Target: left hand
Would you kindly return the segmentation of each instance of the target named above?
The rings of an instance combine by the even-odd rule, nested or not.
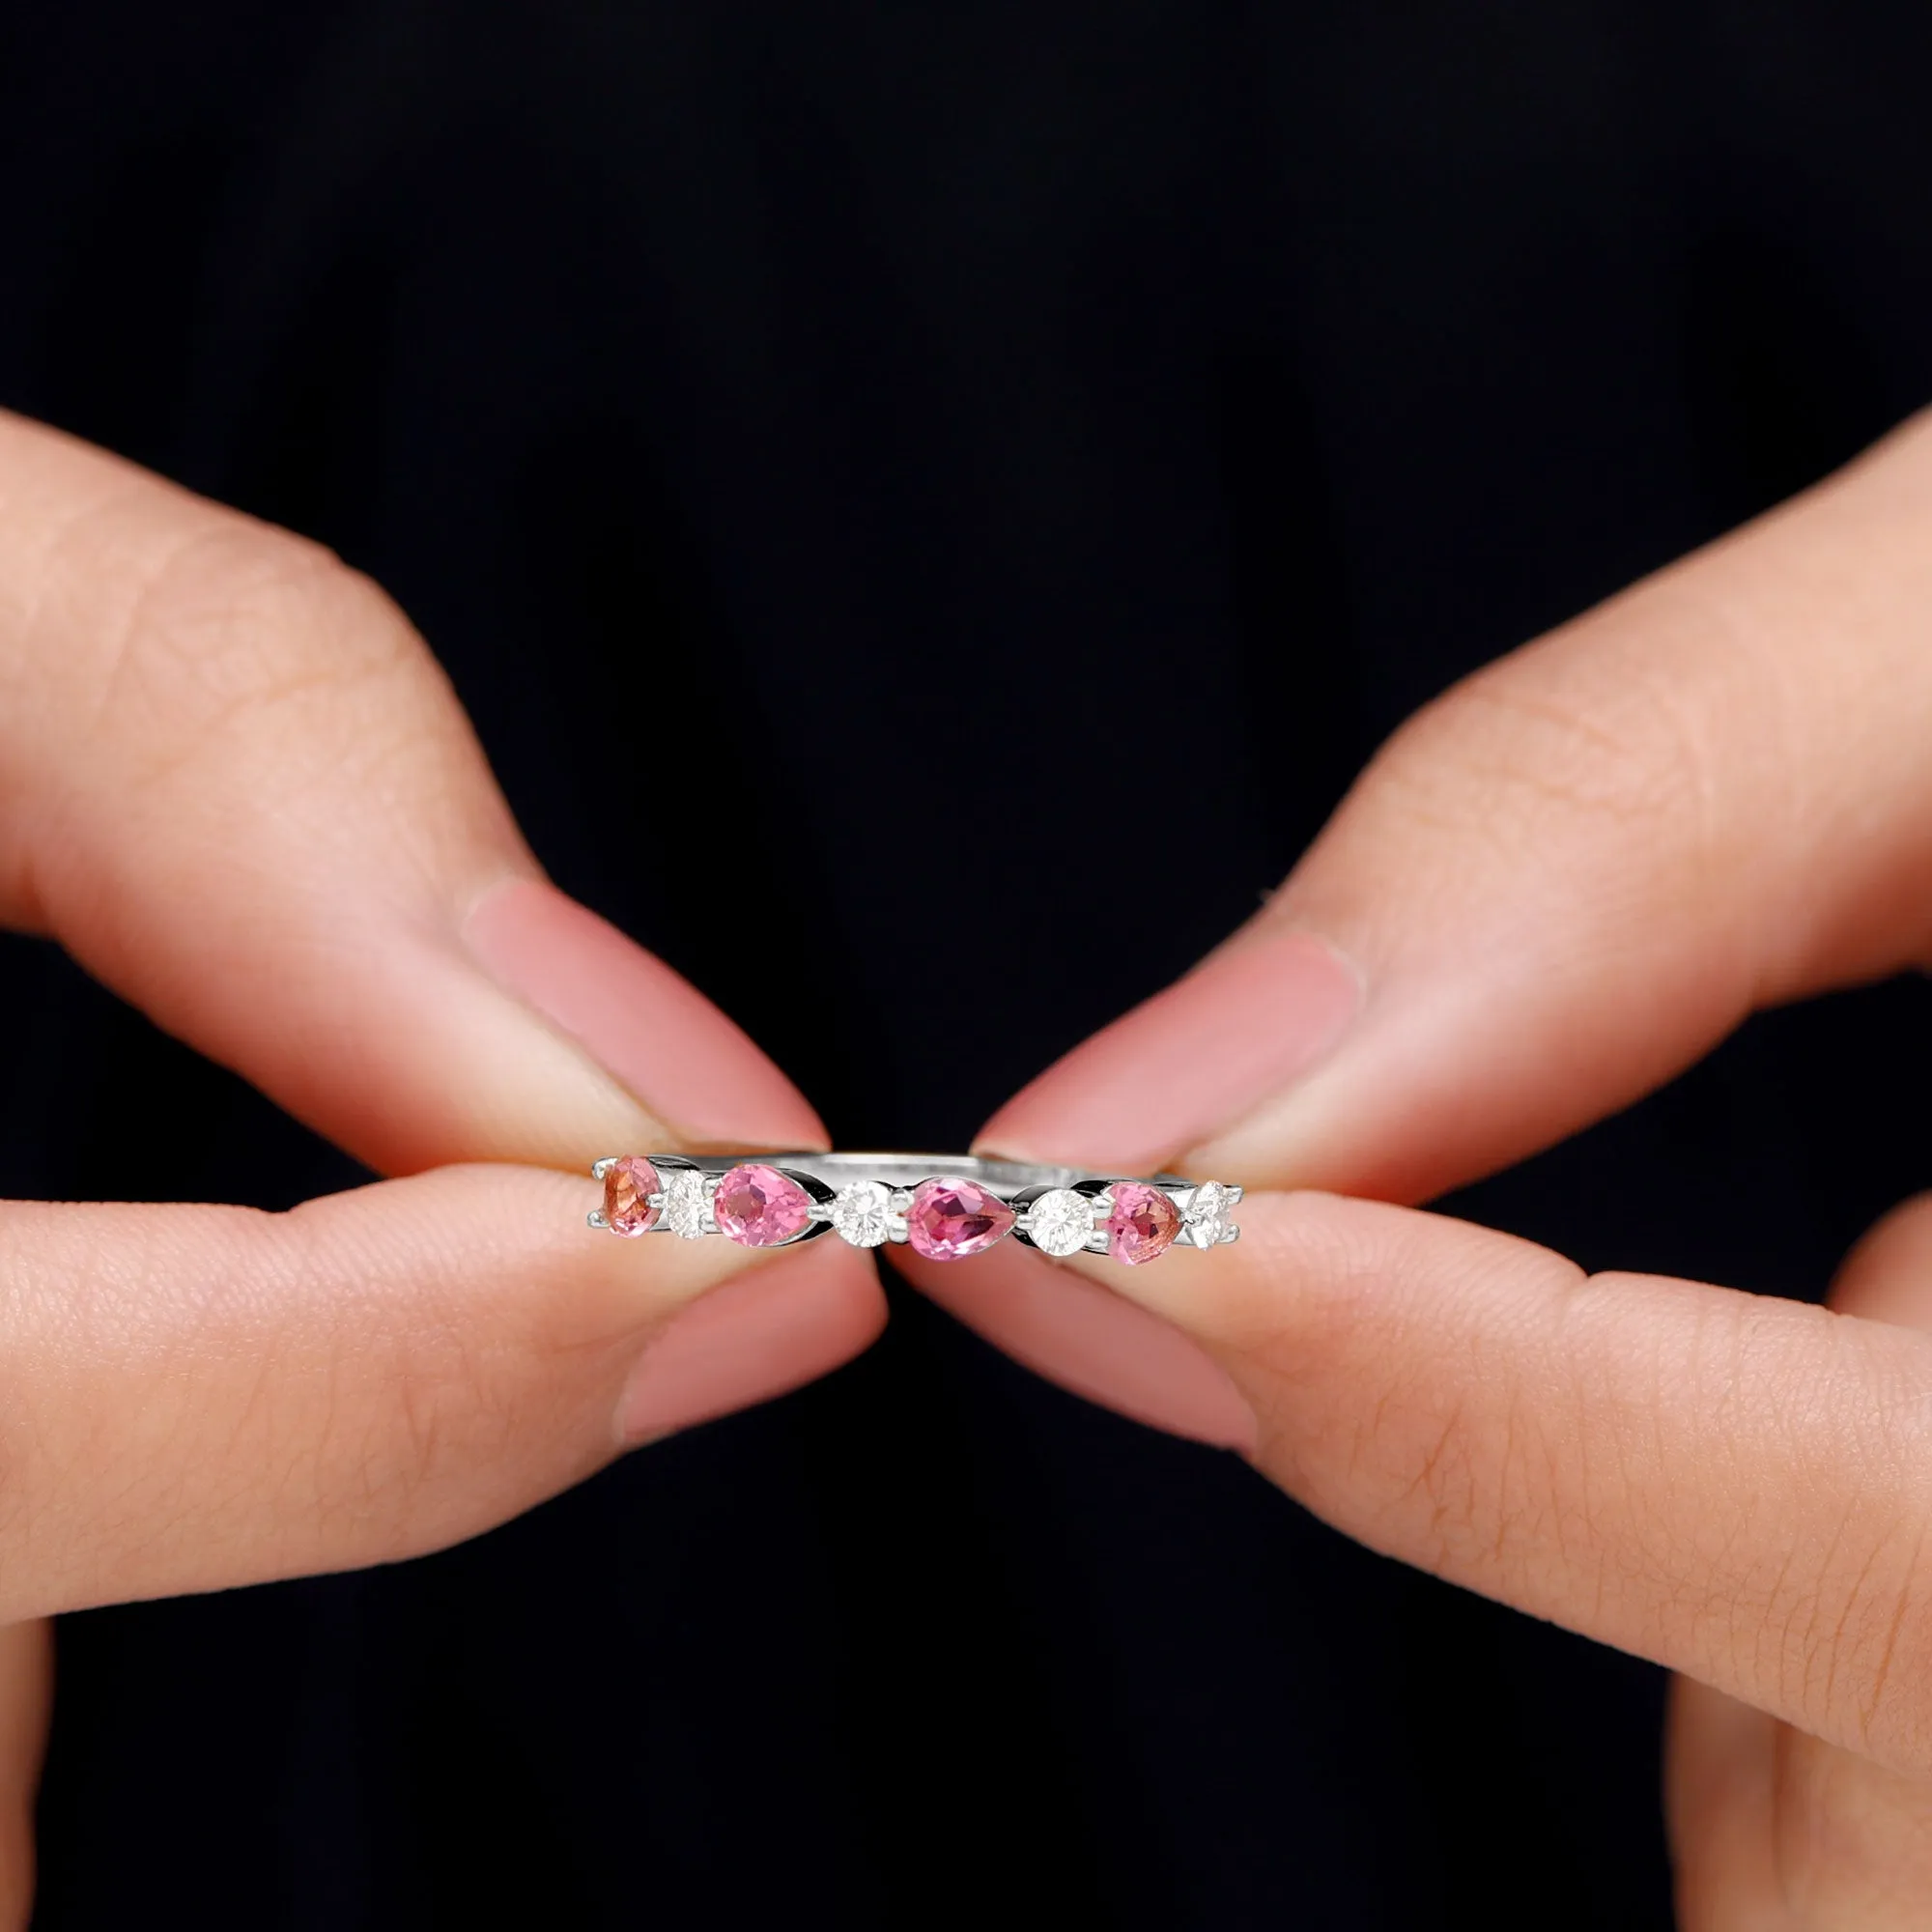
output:
[[[542,878],[445,675],[394,604],[318,547],[191,496],[101,452],[0,412],[0,925],[45,935],[146,1014],[393,1179],[270,1214],[193,1205],[0,1202],[0,1926],[24,1924],[31,1910],[33,1797],[48,1712],[48,1613],[397,1560],[494,1526],[642,1442],[799,1384],[867,1346],[884,1315],[870,1261],[835,1241],[783,1261],[724,1241],[622,1243],[585,1229],[593,1154],[683,1145],[822,1145],[810,1105],[701,993]],[[185,1122],[132,1119],[84,1183],[114,1194]],[[34,1015],[0,1009],[0,1055]]]
[[[1322,1188],[1414,1202],[1520,1157],[1634,1100],[1699,1057],[1755,1009],[1932,963],[1932,421],[1920,420],[1820,489],[1464,683],[1396,734],[1267,911],[1186,979],[1078,1049],[995,1117],[986,1151],[1133,1173],[1166,1164],[1264,1189]],[[1932,1200],[1899,1209],[1852,1254],[1825,1309],[1679,1280],[1583,1272],[1525,1241],[1377,1201],[1250,1191],[1237,1247],[1141,1267],[1077,1266],[1170,1325],[1161,1348],[1195,1346],[1192,1423],[1100,1374],[1064,1368],[1043,1327],[1019,1350],[1090,1393],[1246,1449],[1270,1478],[1370,1547],[1679,1671],[1669,1797],[1689,1930],[1920,1926],[1932,1920]],[[1067,1273],[1016,1250],[1007,1264],[1006,1303],[1045,1309]]]

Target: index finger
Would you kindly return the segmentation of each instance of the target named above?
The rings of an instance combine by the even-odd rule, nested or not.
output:
[[[1808,495],[1470,678],[1409,722],[1378,755],[1269,907],[1191,974],[1074,1051],[999,1112],[980,1138],[998,1152],[1135,1174],[1163,1165],[1247,1181],[1422,1200],[1523,1155],[1635,1099],[1698,1058],[1755,1009],[1932,959],[1932,418],[1922,419]]]
[[[63,436],[0,412],[0,924],[53,934],[98,978],[370,1164],[391,1173],[476,1157],[578,1165],[613,1148],[717,1142],[810,1145],[823,1133],[804,1098],[724,1014],[662,963],[548,885],[524,842],[448,680],[401,612],[376,586],[315,545],[203,499]]]

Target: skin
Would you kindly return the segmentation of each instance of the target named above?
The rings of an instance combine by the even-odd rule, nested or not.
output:
[[[1208,1038],[1237,997],[1260,1042],[1305,1025],[1292,998],[1268,1005],[1266,951],[1289,933],[1317,936],[1359,976],[1359,1010],[1313,1065],[1166,1149],[1180,1170],[1246,1183],[1238,1246],[1141,1268],[1074,1264],[1195,1341],[1246,1403],[1257,1467],[1331,1522],[1378,1549],[1680,1672],[1669,1740],[1669,1808],[1686,1932],[1779,1932],[1923,1926],[1932,1896],[1932,1198],[1905,1205],[1854,1250],[1821,1309],[1671,1279],[1597,1275],[1522,1241],[1404,1207],[1531,1152],[1666,1081],[1760,1008],[1932,964],[1932,422],[1919,418],[1816,490],[1467,680],[1409,722],[1379,753],[1266,910],[1169,995],[1076,1050],[989,1122],[982,1144],[1011,1154],[1104,1163],[1127,1049],[1157,1054],[1174,1029]]]
[[[472,1535],[577,1481],[636,1441],[798,1382],[867,1346],[884,1314],[870,1263],[832,1241],[782,1262],[721,1241],[620,1241],[582,1226],[597,1192],[582,1169],[598,1153],[688,1144],[682,1122],[733,1096],[710,1133],[823,1145],[816,1119],[754,1046],[681,980],[542,883],[444,677],[392,603],[319,548],[208,503],[52,432],[0,414],[0,924],[53,937],[108,985],[390,1179],[275,1215],[230,1208],[0,1204],[0,1911],[24,1925],[32,1884],[31,1807],[49,1702],[51,1612],[391,1560]],[[641,1011],[674,1040],[662,1065],[634,1022]],[[749,1325],[754,1346],[721,1350],[719,1316]],[[610,1040],[621,1079],[585,1043]]]
[[[1290,1492],[1370,1546],[1677,1670],[1668,1791],[1688,1932],[1922,1924],[1932,1869],[1932,1207],[1910,1204],[1865,1238],[1818,1310],[1685,1281],[1583,1274],[1557,1255],[1406,1206],[1541,1148],[1672,1077],[1757,1008],[1932,960],[1932,435],[1921,422],[1806,497],[1468,680],[1397,733],[1270,905],[1157,1010],[1089,1041],[988,1123],[988,1150],[1105,1165],[1096,1119],[1188,1170],[1248,1184],[1238,1246],[1140,1269],[1018,1256],[1001,1301],[1032,1320],[1061,1293],[1078,1319],[1034,1321],[1024,1358],[1094,1397],[1149,1414],[1172,1398]],[[326,557],[41,431],[0,423],[0,917],[55,935],[104,980],[397,1179],[274,1218],[216,1208],[0,1209],[0,1317],[7,1324],[0,1614],[16,1620],[0,1700],[18,1918],[45,1691],[38,1615],[77,1605],[382,1560],[468,1535],[580,1476],[616,1449],[639,1360],[677,1309],[765,1275],[824,1305],[820,1366],[864,1344],[877,1321],[870,1272],[831,1243],[762,1260],[718,1243],[577,1244],[561,1235],[583,1186],[543,1169],[668,1139],[672,1121],[477,967],[452,936],[501,881],[536,877],[446,687],[391,606]],[[1235,996],[1276,1083],[1205,1117],[1172,1141],[1109,1103],[1158,1028],[1218,1041]],[[1169,1372],[1094,1346],[1094,1317],[1158,1336]]]

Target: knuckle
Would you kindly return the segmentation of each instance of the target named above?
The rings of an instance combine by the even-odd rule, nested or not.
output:
[[[198,728],[215,727],[236,714],[324,688],[392,673],[409,662],[414,642],[398,610],[370,581],[308,540],[236,521],[221,523],[172,554],[148,577],[135,600],[120,658],[126,681],[144,707]]]
[[[514,1450],[521,1420],[514,1380],[474,1315],[472,1286],[454,1264],[419,1259],[410,1264],[406,1285],[384,1258],[342,1248],[342,1226],[326,1200],[300,1205],[279,1219],[307,1281],[320,1328],[318,1353],[327,1364],[325,1398],[305,1439],[313,1508],[319,1516],[353,1520],[365,1528],[378,1523],[392,1541],[440,1494]]]
[[[1595,676],[1582,679],[1540,674],[1548,661],[1530,656],[1504,660],[1455,687],[1418,715],[1393,741],[1388,778],[1419,816],[1453,820],[1462,831],[1470,818],[1503,832],[1532,829],[1551,809],[1569,817],[1603,820],[1620,829],[1674,814],[1695,799],[1709,755],[1692,722],[1665,688],[1636,691]]]
[[[131,790],[159,785],[185,767],[270,755],[298,784],[302,762],[369,755],[407,722],[419,722],[439,675],[399,609],[373,582],[316,543],[230,513],[203,515],[144,559],[130,581],[121,580],[85,630],[101,641],[71,672],[82,681],[80,736],[111,749],[110,767]]]
[[[1803,1310],[1801,1328],[1770,1303],[1740,1320],[1714,1322],[1710,1346],[1690,1379],[1744,1417],[1764,1419],[1744,1433],[1748,1451],[1706,1465],[1702,1484],[1710,1499],[1683,1539],[1656,1550],[1658,1564],[1679,1578],[1682,1609],[1698,1634],[1703,1668],[1722,1671],[1747,1698],[1803,1729],[1901,1769],[1932,1771],[1932,1502],[1923,1480],[1925,1398],[1921,1364],[1894,1360],[1884,1337],[1874,1352],[1864,1326],[1817,1310]]]
[[[1701,904],[1724,869],[1740,860],[1735,788],[1740,678],[1719,624],[1652,594],[1638,618],[1617,611],[1600,612],[1474,673],[1417,713],[1391,738],[1371,768],[1377,799],[1442,854],[1449,873],[1498,861],[1543,878],[1557,890],[1617,891],[1620,873],[1638,869],[1645,897]],[[1577,867],[1579,844],[1592,854],[1591,867]]]
[[[1932,1495],[1924,1476],[1928,1413],[1923,1361],[1872,1359],[1864,1325],[1821,1313],[1815,1318],[1841,1350],[1842,1375],[1809,1357],[1809,1373],[1766,1378],[1760,1399],[1784,1419],[1785,1444],[1778,1457],[1793,1472],[1815,1471],[1813,1521],[1771,1541],[1758,1583],[1729,1608],[1755,1699],[1804,1728],[1899,1771],[1932,1775]],[[1763,1467],[1739,1471],[1740,1502],[1747,1509],[1763,1486]],[[1889,1359],[1893,1345],[1881,1335],[1878,1348]]]

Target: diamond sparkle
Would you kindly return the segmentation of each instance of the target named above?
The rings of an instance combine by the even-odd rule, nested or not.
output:
[[[705,1194],[703,1173],[690,1169],[674,1169],[665,1174],[663,1222],[673,1234],[688,1239],[699,1238],[716,1231],[710,1205]]]
[[[1028,1213],[1027,1233],[1036,1246],[1051,1256],[1065,1257],[1084,1250],[1094,1230],[1094,1204],[1089,1197],[1071,1188],[1055,1188],[1036,1198]]]
[[[828,1209],[834,1231],[849,1243],[866,1249],[885,1244],[890,1235],[891,1190],[879,1181],[858,1180],[841,1188]]]
[[[1198,1248],[1208,1248],[1229,1237],[1233,1225],[1228,1217],[1239,1197],[1236,1191],[1221,1183],[1209,1180],[1198,1186],[1184,1214],[1185,1237]]]

